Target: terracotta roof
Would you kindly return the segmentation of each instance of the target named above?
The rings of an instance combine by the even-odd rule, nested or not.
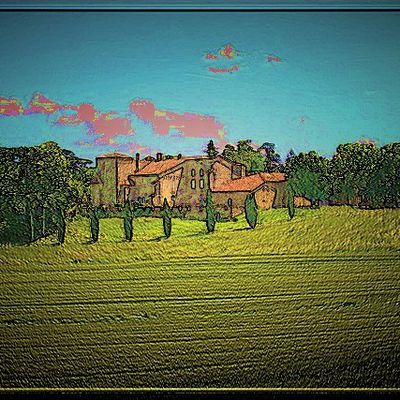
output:
[[[127,154],[115,152],[110,152],[112,153],[108,153],[101,155],[100,155],[95,158],[133,158],[133,157]]]
[[[133,175],[158,175],[163,173],[173,168],[174,168],[185,161],[185,160],[186,159],[183,158],[179,159],[169,159],[158,161],[154,161],[149,163],[136,173]]]
[[[281,182],[285,181],[285,175],[282,173],[271,173],[261,172],[256,174],[243,177],[242,178],[234,179],[226,183],[217,186],[213,188],[213,191],[220,192],[250,191],[250,192],[256,189],[263,184],[269,182]]]

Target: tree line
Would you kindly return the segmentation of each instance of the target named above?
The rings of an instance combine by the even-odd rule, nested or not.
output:
[[[390,143],[380,147],[372,143],[364,143],[358,142],[339,145],[332,157],[324,157],[315,151],[296,153],[291,149],[283,161],[276,151],[274,144],[267,142],[257,148],[253,146],[251,140],[240,140],[236,146],[229,144],[224,147],[221,155],[228,159],[245,165],[250,173],[265,172],[282,172],[286,174],[287,178],[288,197],[299,196],[306,197],[311,203],[312,207],[318,207],[321,203],[328,204],[345,204],[369,208],[400,208],[400,142]],[[211,140],[205,150],[208,155],[215,157],[219,154]],[[293,208],[292,200],[288,200],[291,202],[289,206]]]
[[[98,241],[99,233],[99,221],[102,217],[101,210],[92,204],[90,198],[90,183],[94,175],[94,168],[90,167],[91,161],[77,157],[73,152],[61,148],[56,142],[47,142],[37,146],[28,147],[0,148],[0,243],[31,243],[50,234],[56,233],[60,244],[65,240],[66,221],[78,213],[88,216],[90,220],[92,242]],[[227,144],[222,152],[222,156],[232,161],[244,164],[250,173],[264,172],[284,172],[287,177],[287,204],[289,217],[293,218],[295,211],[295,196],[302,196],[311,202],[312,207],[317,207],[321,204],[345,204],[369,208],[400,207],[400,143],[391,143],[380,147],[370,143],[351,143],[339,145],[331,158],[320,155],[315,151],[296,153],[291,150],[283,161],[275,149],[275,144],[267,142],[257,148],[248,140],[241,140],[235,145]],[[130,241],[133,237],[133,218],[135,214],[135,206],[127,203],[121,212],[124,223],[125,238]],[[213,232],[216,224],[216,211],[212,199],[212,194],[208,190],[206,198],[206,224],[207,232]],[[246,219],[250,227],[255,228],[257,221],[257,209],[253,193],[246,198],[244,206]],[[171,235],[172,211],[165,199],[162,211],[164,233],[167,238]],[[219,153],[211,140],[205,151],[211,158],[215,158]]]
[[[20,244],[31,243],[52,233],[56,233],[60,243],[64,242],[66,226],[66,219],[71,218],[76,214],[90,207],[90,184],[93,174],[93,169],[89,167],[91,161],[77,157],[73,152],[63,149],[55,142],[47,142],[37,146],[28,147],[0,148],[0,243],[15,243]]]

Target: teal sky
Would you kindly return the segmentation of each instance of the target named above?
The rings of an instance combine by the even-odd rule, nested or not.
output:
[[[325,155],[331,155],[339,143],[371,138],[380,145],[400,139],[400,13],[378,12],[300,12],[261,12],[257,13],[231,12],[114,12],[0,13],[1,60],[0,67],[0,97],[19,99],[26,109],[32,94],[38,92],[60,104],[77,105],[90,102],[101,113],[113,111],[130,120],[134,131],[132,135],[114,135],[112,144],[95,144],[96,135],[90,133],[84,124],[64,126],[56,125],[54,115],[37,114],[13,116],[0,116],[0,146],[34,145],[47,140],[54,140],[84,157],[94,158],[98,154],[115,150],[128,152],[133,141],[149,151],[159,150],[168,153],[200,154],[209,138],[206,131],[199,137],[185,136],[171,128],[167,135],[161,135],[129,110],[129,104],[136,99],[147,99],[159,109],[182,114],[186,112],[213,117],[224,126],[226,142],[249,138],[259,145],[266,141],[276,143],[278,151],[284,156],[290,148],[300,151],[316,150]],[[240,55],[233,61],[207,61],[204,56],[208,52],[217,53],[226,43],[231,43]],[[240,69],[232,73],[213,73],[207,70],[211,66],[223,68],[238,64]],[[283,62],[266,62],[267,54],[278,56]]]

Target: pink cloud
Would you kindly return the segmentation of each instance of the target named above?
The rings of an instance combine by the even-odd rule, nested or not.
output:
[[[61,109],[63,107],[59,104],[39,93],[34,94],[29,103],[27,108],[24,113],[27,114],[39,113],[44,114],[52,114]]]
[[[16,116],[22,114],[24,111],[22,106],[19,100],[11,98],[0,97],[0,115],[7,116]]]
[[[88,128],[88,133],[91,134],[100,135],[100,138],[96,139],[94,143],[99,145],[108,144],[114,144],[114,136],[125,135],[130,135],[134,133],[134,131],[129,118],[123,117],[114,117],[117,113],[113,112],[103,113],[99,113],[92,104],[84,104],[86,103],[75,106],[66,106],[63,108],[75,111],[77,113],[73,115],[65,115],[60,117],[56,122],[57,123],[64,126],[81,124],[84,123]]]
[[[210,67],[207,69],[211,72],[216,73],[232,73],[239,70],[239,65],[235,65],[229,68],[222,68]]]
[[[154,132],[160,135],[167,135],[171,129],[175,129],[186,137],[218,138],[217,139],[222,141],[226,133],[223,125],[213,117],[199,114],[186,112],[182,114],[166,110],[159,110],[149,101],[134,100],[130,105],[130,110],[140,119],[149,124],[153,127]]]

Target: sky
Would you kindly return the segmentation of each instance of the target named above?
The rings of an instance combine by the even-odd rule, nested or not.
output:
[[[242,139],[251,139],[256,146],[266,142],[275,143],[279,153],[284,156],[292,147],[296,152],[315,150],[326,156],[331,156],[338,144],[359,141],[373,141],[379,145],[400,140],[400,12],[234,12],[92,12],[30,12],[0,13],[0,146],[36,145],[52,139],[82,157],[93,159],[97,155],[112,151],[146,155],[160,151],[169,154],[200,155],[211,138],[222,151],[225,143],[234,143]]]

